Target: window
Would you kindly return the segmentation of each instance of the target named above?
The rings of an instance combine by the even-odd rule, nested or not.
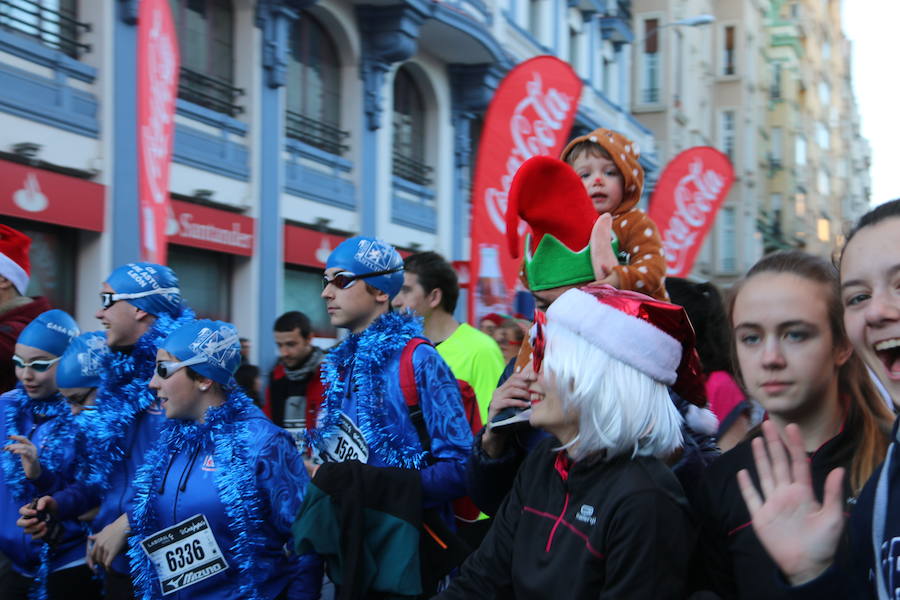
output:
[[[178,275],[182,296],[194,310],[199,318],[205,318],[230,321],[231,295],[230,291],[232,263],[232,257],[228,254],[170,244],[168,250],[168,264]]]
[[[736,74],[736,26],[732,25],[724,26],[723,32],[724,34],[724,40],[722,60],[722,73],[727,76]]]
[[[642,103],[653,104],[660,102],[660,74],[659,31],[659,19],[653,18],[644,20],[644,40],[642,48],[641,94],[640,98]]]
[[[770,166],[773,168],[781,168],[783,157],[783,143],[782,128],[778,127],[773,127],[770,133],[771,150],[770,153]]]
[[[581,68],[580,61],[580,48],[581,38],[580,31],[574,27],[569,26],[569,63],[577,73]]]
[[[324,27],[312,16],[304,12],[294,24],[291,32],[287,71],[286,100],[287,112],[286,116],[287,136],[294,138],[333,154],[339,155],[348,148],[343,142],[348,137],[348,133],[339,129],[341,93],[340,86],[340,68],[336,46]]]
[[[309,316],[315,337],[337,337],[337,330],[331,324],[324,302],[321,297],[322,287],[322,270],[309,270],[287,266],[284,271],[283,305],[285,311],[298,310]]]
[[[236,98],[244,92],[233,86],[234,15],[230,0],[169,0],[178,35],[181,60],[181,70],[179,84],[179,97],[199,105],[233,116],[243,110],[236,103]]]
[[[735,139],[736,123],[735,111],[731,110],[721,111],[720,118],[720,148],[722,152],[726,154],[731,161],[734,162],[734,153],[736,141]]]
[[[800,166],[806,165],[807,159],[807,146],[805,138],[799,137],[795,137],[795,165]]]
[[[770,210],[780,212],[782,208],[782,195],[779,193],[772,193],[770,197]]]
[[[432,169],[423,162],[425,151],[425,112],[423,96],[408,68],[404,66],[398,70],[394,82],[393,133],[393,175],[420,185],[431,185],[430,173]]]
[[[830,149],[830,134],[828,129],[826,125],[820,122],[816,123],[816,138],[817,142],[821,149],[826,150]]]
[[[829,105],[831,101],[831,94],[830,85],[825,81],[820,81],[818,85],[819,98],[821,103],[823,107]]]
[[[528,31],[539,41],[541,41],[541,26],[542,0],[528,0]]]
[[[817,177],[817,181],[819,193],[823,196],[827,196],[831,194],[830,183],[830,174],[824,167],[819,170]]]
[[[75,59],[88,50],[88,45],[79,42],[80,33],[88,30],[88,25],[77,21],[76,0],[5,0],[0,3],[0,28],[28,36],[52,48],[57,49]]]
[[[729,273],[737,271],[736,251],[737,247],[736,222],[736,212],[734,207],[723,207],[718,220],[719,230],[719,265],[720,271]]]
[[[774,100],[782,99],[782,63],[774,63],[772,66],[772,81],[770,91],[770,98]]]

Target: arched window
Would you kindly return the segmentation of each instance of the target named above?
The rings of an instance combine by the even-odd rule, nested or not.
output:
[[[349,135],[340,129],[340,75],[337,48],[322,24],[305,11],[294,24],[290,38],[286,89],[287,99],[287,135],[331,153],[339,155],[348,147],[341,142]]]
[[[231,0],[169,0],[179,39],[181,66],[179,86],[179,97],[207,108],[233,116],[244,110],[236,104],[237,97],[244,92],[234,86],[234,16]]]
[[[393,92],[393,175],[421,185],[431,185],[430,175],[432,169],[423,162],[425,151],[425,108],[423,96],[412,75],[406,67],[400,67],[395,77]]]

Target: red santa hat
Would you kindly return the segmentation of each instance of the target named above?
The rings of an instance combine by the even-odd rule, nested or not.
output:
[[[8,226],[0,224],[0,275],[8,279],[20,293],[24,295],[30,278],[30,271],[29,250],[31,243],[31,239],[22,233]]]
[[[576,289],[568,290],[552,303],[547,312],[548,318],[570,330],[616,359],[631,366],[655,380],[673,388],[682,398],[698,406],[706,406],[705,386],[699,359],[695,346],[695,335],[686,313],[682,307],[635,292],[617,289],[608,285],[592,284]]]

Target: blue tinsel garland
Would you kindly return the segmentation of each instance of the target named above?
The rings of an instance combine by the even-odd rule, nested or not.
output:
[[[240,598],[258,599],[259,583],[262,574],[257,566],[257,557],[264,548],[262,512],[263,502],[256,479],[255,466],[248,461],[252,444],[247,419],[253,409],[252,401],[239,389],[232,388],[225,403],[219,407],[212,407],[207,410],[204,423],[171,419],[165,423],[158,444],[149,452],[134,481],[135,493],[128,553],[136,596],[145,600],[162,598],[155,569],[139,542],[163,527],[152,500],[166,469],[170,454],[185,451],[189,452],[211,439],[214,449],[213,454],[216,467],[215,482],[228,519],[228,528],[234,536],[234,542],[230,549],[232,561],[241,574]]]
[[[347,372],[351,373],[350,379],[357,409],[358,426],[371,450],[389,466],[418,469],[422,467],[427,454],[401,438],[392,424],[385,422],[386,411],[383,396],[385,368],[407,344],[411,338],[422,334],[421,322],[407,313],[387,313],[380,317],[361,333],[348,336],[341,344],[327,354],[321,366],[322,380],[325,388],[321,420],[318,427],[307,433],[308,444],[321,449],[326,439],[338,431],[339,418],[348,383]]]
[[[29,435],[21,426],[24,417],[30,414],[32,423],[42,419],[49,419],[48,430],[43,437],[42,444],[38,454],[42,469],[55,470],[67,466],[60,463],[67,455],[66,447],[77,437],[77,424],[65,399],[57,393],[47,400],[31,400],[20,384],[8,394],[5,409],[5,427],[6,439],[11,435]],[[3,474],[7,487],[17,504],[25,505],[37,494],[35,486],[28,481],[22,468],[20,456],[7,452],[2,458]],[[49,544],[42,544],[40,550],[40,563],[34,582],[29,591],[29,599],[34,600],[46,600],[47,596],[46,584],[48,576],[51,550]]]
[[[156,394],[147,386],[154,373],[157,350],[169,333],[184,324],[194,320],[194,313],[185,307],[177,320],[167,315],[158,316],[153,324],[139,339],[130,353],[111,352],[104,356],[101,371],[103,375],[101,384],[97,392],[97,411],[91,426],[89,450],[90,456],[90,468],[85,483],[102,491],[106,491],[115,469],[124,457],[127,449],[122,447],[126,434],[139,414],[156,402]]]

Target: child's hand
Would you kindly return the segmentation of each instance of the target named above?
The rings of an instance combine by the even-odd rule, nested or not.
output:
[[[607,284],[620,289],[621,282],[617,271],[612,271],[608,276],[602,279],[597,281],[597,283],[602,284]]]

